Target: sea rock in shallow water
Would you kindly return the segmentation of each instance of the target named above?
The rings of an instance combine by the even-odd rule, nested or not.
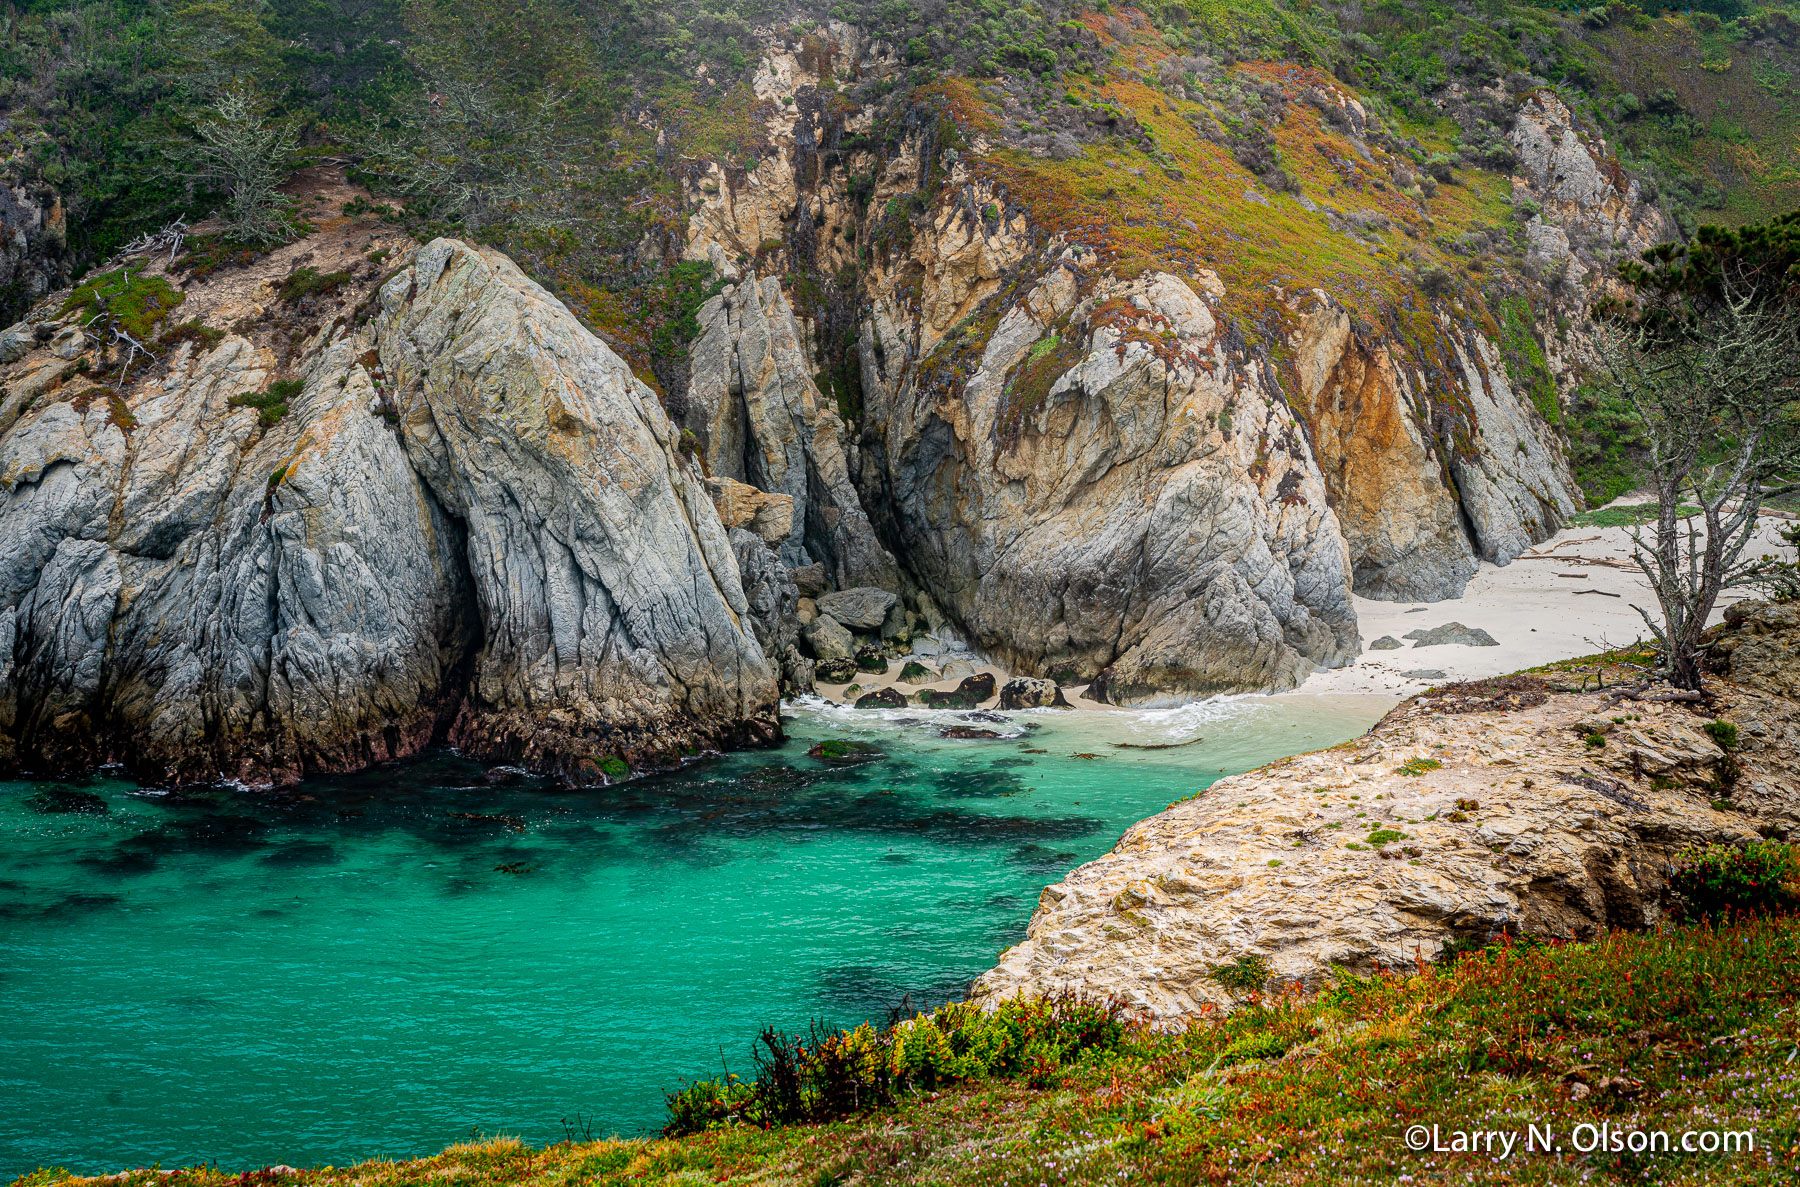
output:
[[[891,687],[881,687],[860,696],[855,702],[855,707],[860,709],[869,708],[904,708],[908,702],[904,694]]]
[[[1052,681],[1029,677],[1012,677],[1000,689],[998,707],[1003,710],[1058,706],[1067,707],[1067,700],[1063,697],[1060,687]]]

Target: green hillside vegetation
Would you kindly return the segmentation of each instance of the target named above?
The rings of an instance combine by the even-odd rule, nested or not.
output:
[[[879,1035],[867,1028],[823,1043],[775,1038],[785,1057],[764,1063],[777,1082],[696,1084],[674,1098],[670,1136],[639,1140],[573,1140],[538,1150],[505,1138],[456,1145],[429,1159],[306,1169],[292,1176],[215,1167],[133,1172],[113,1184],[194,1187],[284,1183],[304,1187],[385,1187],[428,1182],[464,1187],[719,1183],[785,1185],[1195,1184],[1548,1183],[1787,1184],[1800,1172],[1800,1094],[1792,1064],[1800,1039],[1800,990],[1790,972],[1800,960],[1800,919],[1781,915],[1608,935],[1588,944],[1499,943],[1373,978],[1343,977],[1316,994],[1267,981],[1267,968],[1219,970],[1240,996],[1240,1009],[1172,1033],[1131,1024],[1108,1009],[1026,1004],[992,1019],[952,1006]],[[1749,877],[1787,889],[1787,909],[1800,899],[1792,851],[1765,845],[1753,854],[1698,854],[1684,882],[1695,918],[1747,901],[1729,890]],[[1624,1129],[1752,1131],[1755,1150],[1713,1154],[1577,1153],[1578,1125]],[[1409,1153],[1401,1139],[1408,1125],[1436,1123],[1442,1130],[1552,1128],[1559,1153]],[[16,1179],[13,1187],[51,1187],[65,1175],[50,1169]]]
[[[1498,130],[1475,116],[1452,120],[1437,103],[1447,85],[1483,86],[1508,73],[1534,73],[1570,97],[1688,219],[1747,220],[1798,205],[1795,23],[1788,0],[1761,7],[1711,0],[1712,11],[1660,17],[1618,1],[1587,12],[1501,0],[1391,0],[1333,10],[1306,2],[1188,0],[1138,8],[952,0],[780,5],[764,0],[603,4],[593,0],[412,0],[214,0],[165,6],[137,0],[23,0],[8,7],[0,68],[10,174],[59,187],[78,250],[90,261],[179,212],[195,217],[218,203],[170,161],[218,91],[234,80],[252,84],[274,117],[302,129],[300,158],[351,154],[377,185],[404,199],[421,229],[453,229],[508,247],[598,315],[611,294],[633,291],[657,265],[635,248],[682,218],[674,172],[685,159],[751,163],[763,146],[746,77],[762,50],[755,27],[788,21],[792,43],[818,65],[838,67],[813,31],[823,19],[849,20],[896,47],[907,66],[898,78],[836,78],[843,102],[897,114],[940,93],[944,78],[1013,89],[1035,110],[1111,104],[1126,117],[1066,184],[1083,201],[1106,191],[1100,174],[1143,167],[1143,154],[1205,177],[1220,165],[1218,146],[1197,146],[1185,121],[1203,107],[1226,122],[1222,140],[1253,148],[1272,137],[1275,163],[1321,202],[1342,179],[1304,142],[1316,121],[1293,109],[1264,129],[1254,88],[1329,77],[1365,100],[1394,136],[1418,144],[1409,168],[1462,174],[1432,218],[1453,236],[1476,224],[1506,228],[1506,152]],[[1318,250],[1354,254],[1360,247],[1328,244],[1278,204],[1266,243],[1194,241],[1192,250],[1231,248],[1245,272],[1278,271]],[[1218,72],[1197,103],[1169,101],[1155,72],[1170,56],[1211,62]],[[1185,206],[1210,186],[1140,195]]]

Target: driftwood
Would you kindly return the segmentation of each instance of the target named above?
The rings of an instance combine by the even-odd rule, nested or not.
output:
[[[1650,689],[1655,687],[1656,681],[1647,681],[1633,686],[1614,690],[1602,703],[1603,709],[1627,700],[1649,703],[1706,703],[1709,698],[1703,691],[1673,689],[1658,693],[1650,693]]]

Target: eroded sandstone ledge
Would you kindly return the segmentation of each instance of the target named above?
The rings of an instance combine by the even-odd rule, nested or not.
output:
[[[1720,650],[1738,679],[1718,681],[1711,706],[1614,700],[1610,693],[1557,694],[1532,677],[1447,687],[1406,702],[1362,738],[1226,779],[1128,830],[1113,851],[1044,890],[1026,937],[974,986],[977,998],[1066,989],[1119,996],[1158,1019],[1173,1019],[1234,1002],[1214,972],[1246,956],[1263,957],[1276,977],[1316,985],[1335,966],[1363,972],[1436,958],[1446,941],[1510,934],[1583,939],[1611,927],[1647,927],[1662,917],[1661,890],[1673,855],[1688,844],[1746,841],[1800,831],[1800,612],[1790,606],[1743,608]],[[1738,725],[1738,743],[1728,755],[1703,728],[1715,716]]]

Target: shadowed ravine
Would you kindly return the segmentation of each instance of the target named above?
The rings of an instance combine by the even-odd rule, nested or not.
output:
[[[14,1105],[0,1117],[0,1175],[58,1163],[89,1174],[134,1165],[329,1163],[431,1151],[474,1130],[556,1141],[579,1112],[596,1133],[637,1133],[661,1123],[663,1093],[685,1076],[748,1066],[748,1042],[759,1026],[880,1018],[908,992],[919,1006],[956,996],[1022,934],[1040,887],[1108,849],[1125,826],[1227,773],[1349,737],[1370,725],[1387,703],[1370,698],[1246,698],[1154,713],[1012,713],[1021,740],[951,743],[935,733],[958,715],[801,708],[782,749],[711,760],[666,777],[576,793],[444,754],[358,776],[311,781],[279,794],[140,792],[121,782],[0,784],[0,1092]],[[872,740],[886,757],[860,766],[832,767],[805,754],[822,737]],[[1204,743],[1164,751],[1117,748],[1198,736]]]

